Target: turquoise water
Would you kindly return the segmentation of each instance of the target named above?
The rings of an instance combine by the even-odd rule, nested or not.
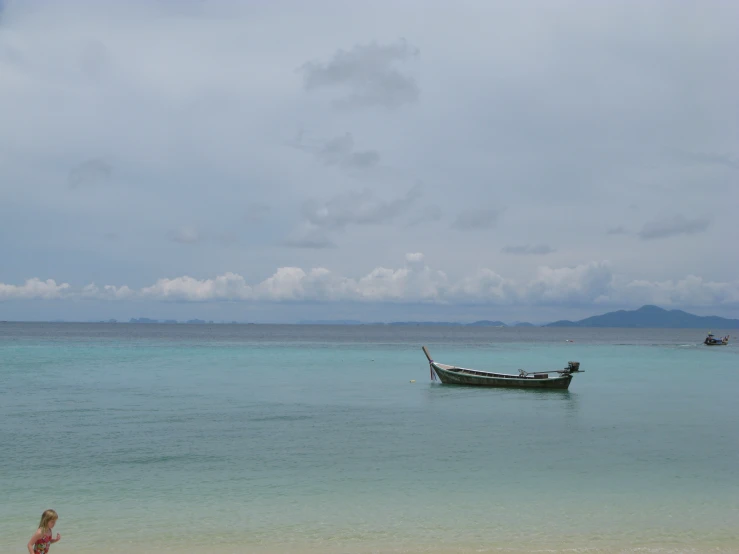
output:
[[[22,552],[43,510],[51,506],[61,514],[56,530],[63,535],[53,552],[479,552],[578,551],[739,552],[739,438],[736,393],[739,389],[739,347],[710,347],[700,345],[706,330],[661,330],[344,326],[13,324],[0,324],[0,552]],[[529,391],[456,387],[431,383],[422,343],[439,362],[503,371],[558,369],[577,359],[585,373],[575,375],[569,391]]]

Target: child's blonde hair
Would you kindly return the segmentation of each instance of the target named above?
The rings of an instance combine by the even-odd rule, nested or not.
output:
[[[44,511],[41,517],[39,527],[44,534],[48,533],[52,530],[48,526],[50,522],[58,519],[58,515],[56,511],[52,509],[47,509],[49,510]]]

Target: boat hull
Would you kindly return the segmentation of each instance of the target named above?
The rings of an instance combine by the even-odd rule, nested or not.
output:
[[[469,386],[517,388],[524,388],[566,390],[569,386],[573,376],[568,373],[549,378],[540,378],[532,376],[521,377],[512,375],[495,374],[453,367],[445,368],[432,361],[431,367],[442,383]]]

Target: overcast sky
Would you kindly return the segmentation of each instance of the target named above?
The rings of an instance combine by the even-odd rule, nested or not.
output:
[[[739,3],[727,1],[522,2],[462,1],[146,1],[0,0],[0,320],[79,320],[138,317],[283,322],[307,319],[552,321],[650,304],[739,318],[739,68]]]

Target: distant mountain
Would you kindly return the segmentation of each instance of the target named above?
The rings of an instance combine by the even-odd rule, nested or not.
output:
[[[401,326],[456,326],[465,325],[457,322],[429,321],[398,321],[388,323],[388,325]]]
[[[544,325],[548,327],[611,327],[634,328],[684,328],[717,329],[739,329],[739,319],[729,319],[716,316],[699,316],[680,310],[667,310],[651,305],[646,305],[636,310],[621,310],[587,318],[577,321],[562,320]]]
[[[520,322],[515,324],[514,323],[514,327],[534,327],[537,326],[533,324],[528,322]]]
[[[441,321],[415,321],[391,322],[387,325],[404,326],[475,326],[498,327],[508,327],[505,323],[498,321],[481,320],[470,323],[451,322]]]
[[[300,325],[361,325],[362,322],[355,320],[302,320],[297,323]]]

